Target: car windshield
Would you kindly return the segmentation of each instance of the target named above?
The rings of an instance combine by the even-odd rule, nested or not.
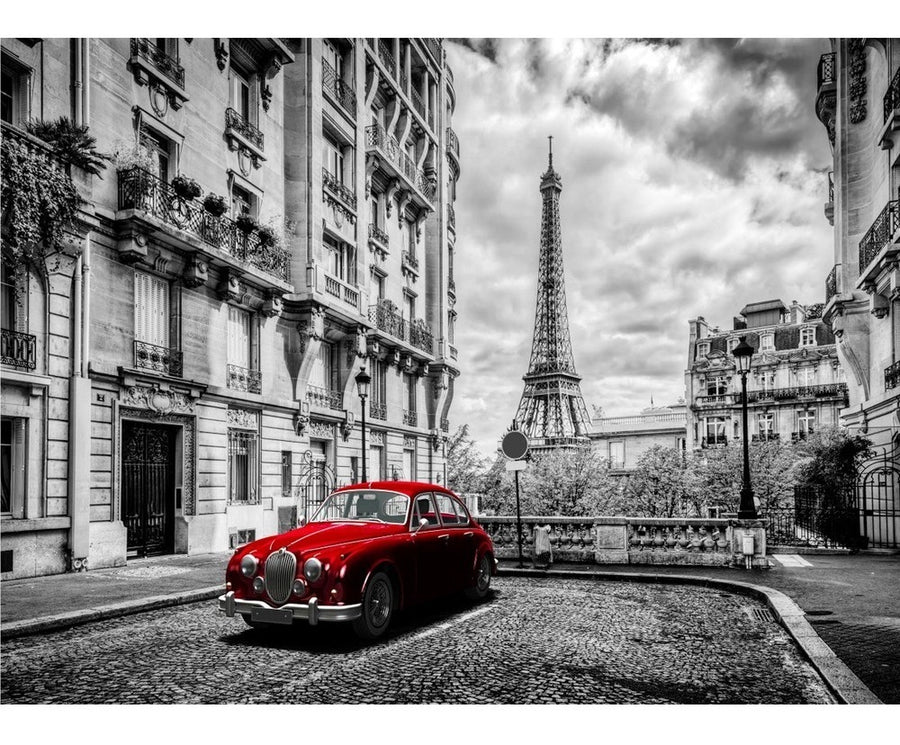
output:
[[[410,499],[406,495],[389,491],[365,490],[356,490],[335,493],[329,496],[314,514],[311,522],[321,522],[351,520],[356,521],[370,521],[401,524],[405,523]]]

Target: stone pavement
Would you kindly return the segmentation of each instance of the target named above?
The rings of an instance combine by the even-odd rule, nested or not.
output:
[[[549,571],[565,570],[663,577],[676,575],[766,586],[789,596],[805,613],[805,619],[818,634],[811,649],[835,653],[884,703],[900,703],[900,555],[826,555],[804,554],[805,563],[772,557],[772,569],[762,571],[701,567],[558,565]],[[94,570],[85,573],[6,581],[0,584],[0,636],[3,640],[147,610],[213,598],[224,591],[224,569],[231,552],[196,556],[179,555],[129,561],[126,567]],[[515,561],[501,564],[501,573],[516,574]],[[832,649],[824,647],[818,637]]]

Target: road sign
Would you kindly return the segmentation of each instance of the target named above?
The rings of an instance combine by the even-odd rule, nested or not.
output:
[[[523,471],[527,469],[527,461],[523,460],[510,460],[505,465],[505,471]]]
[[[528,439],[526,435],[520,431],[516,430],[510,430],[503,438],[501,444],[501,449],[504,455],[512,460],[519,460],[527,453],[528,447]]]

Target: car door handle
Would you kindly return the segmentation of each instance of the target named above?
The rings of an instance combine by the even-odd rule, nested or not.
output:
[[[464,533],[464,537],[471,537],[475,534],[471,531],[468,531]]]
[[[439,539],[446,542],[447,541],[449,540],[449,534],[444,534],[439,536]]]

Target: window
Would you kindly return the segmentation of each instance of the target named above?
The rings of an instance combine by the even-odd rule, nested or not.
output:
[[[816,343],[815,338],[815,327],[812,326],[802,327],[800,333],[800,347],[815,346]]]
[[[727,346],[728,344],[728,351],[732,353],[736,346],[737,347],[739,343],[739,339],[737,337],[733,337],[728,339]]]
[[[770,333],[760,334],[760,345],[759,352],[774,351],[774,335]]]
[[[796,373],[798,386],[805,387],[811,386],[815,384],[815,370],[811,367],[805,367],[798,369]]]
[[[370,445],[370,450],[369,463],[367,466],[367,477],[369,481],[384,480],[384,447],[381,445]]]
[[[232,429],[228,429],[228,472],[229,500],[233,503],[255,503],[257,499],[258,471],[258,438],[256,432]]]
[[[10,57],[3,53],[0,69],[0,120],[18,126],[25,122],[29,117],[28,102],[29,70]]]
[[[707,379],[707,395],[711,396],[718,395],[724,395],[728,393],[727,376],[715,376]]]
[[[438,511],[440,515],[443,525],[457,525],[459,521],[453,501],[447,494],[435,493],[433,496],[437,504]]]
[[[292,497],[292,451],[282,451],[281,456],[281,492],[283,497]]]
[[[448,340],[451,345],[455,343],[455,325],[456,315],[455,311],[448,311]]]
[[[232,207],[232,217],[235,218],[243,214],[253,216],[253,196],[246,190],[236,185],[232,185],[231,197]]]
[[[369,202],[369,223],[380,228],[382,227],[380,204],[380,194],[373,192],[371,195]]]
[[[416,296],[407,294],[405,298],[406,311],[407,315],[407,319],[411,322],[415,320],[416,316]]]
[[[415,445],[405,446],[403,452],[403,476],[406,480],[413,481],[417,481],[416,464],[416,460]]]
[[[726,444],[726,424],[725,417],[711,417],[706,419],[705,428],[706,426],[706,445],[717,445]]]
[[[162,279],[136,270],[134,281],[135,340],[160,347],[170,348],[170,323],[171,313],[169,283]]]
[[[228,306],[227,355],[228,363],[247,369],[251,369],[251,328],[249,312],[232,306]]]
[[[20,315],[20,304],[24,302],[24,298],[17,298],[15,276],[13,267],[4,260],[0,264],[0,327],[5,330],[17,330],[17,321]]]
[[[343,185],[350,179],[346,179],[344,149],[333,137],[326,133],[323,139],[323,166],[337,183]]]
[[[759,389],[764,392],[771,392],[775,387],[775,371],[764,371],[759,374]]]
[[[385,298],[385,279],[384,275],[374,271],[370,274],[372,281],[372,285],[370,293],[376,298],[379,303]]]
[[[765,440],[772,439],[774,432],[774,413],[761,413],[757,415],[758,434],[760,440]]]
[[[24,517],[24,500],[26,473],[25,459],[26,441],[26,419],[14,417],[1,417],[0,422],[0,513],[14,517]]]
[[[328,65],[333,69],[338,80],[344,80],[344,59],[342,54],[337,45],[330,40],[326,39],[323,42],[323,58]]]
[[[410,412],[417,412],[417,380],[415,375],[411,374],[404,374],[404,380],[406,392],[407,408]]]
[[[170,165],[170,142],[167,138],[148,128],[142,128],[140,138],[142,147],[148,151],[153,160],[153,174],[165,183],[169,183]]]
[[[798,413],[798,431],[801,437],[804,437],[815,430],[816,416],[816,411],[802,411]]]
[[[623,439],[618,441],[612,441],[608,443],[609,463],[610,468],[623,468],[625,461],[625,443]]]
[[[409,253],[411,257],[415,257],[417,252],[416,250],[417,246],[417,226],[415,222],[407,222]]]
[[[372,378],[370,392],[372,404],[383,405],[386,403],[386,381],[387,373],[386,369],[387,365],[384,361],[375,361],[372,366],[371,373]]]
[[[326,251],[326,265],[330,274],[351,285],[357,285],[357,265],[356,248],[352,245],[334,238],[326,233],[323,237],[323,244]]]
[[[698,357],[704,357],[708,355],[710,350],[710,346],[708,342],[700,342],[697,347],[697,351]]]
[[[309,378],[309,385],[329,391],[339,392],[341,387],[339,379],[340,371],[338,356],[339,346],[326,342],[321,342],[318,353],[313,360]]]
[[[241,70],[232,65],[230,72],[231,82],[231,107],[246,121],[253,124],[255,117],[252,116],[250,76]]]

